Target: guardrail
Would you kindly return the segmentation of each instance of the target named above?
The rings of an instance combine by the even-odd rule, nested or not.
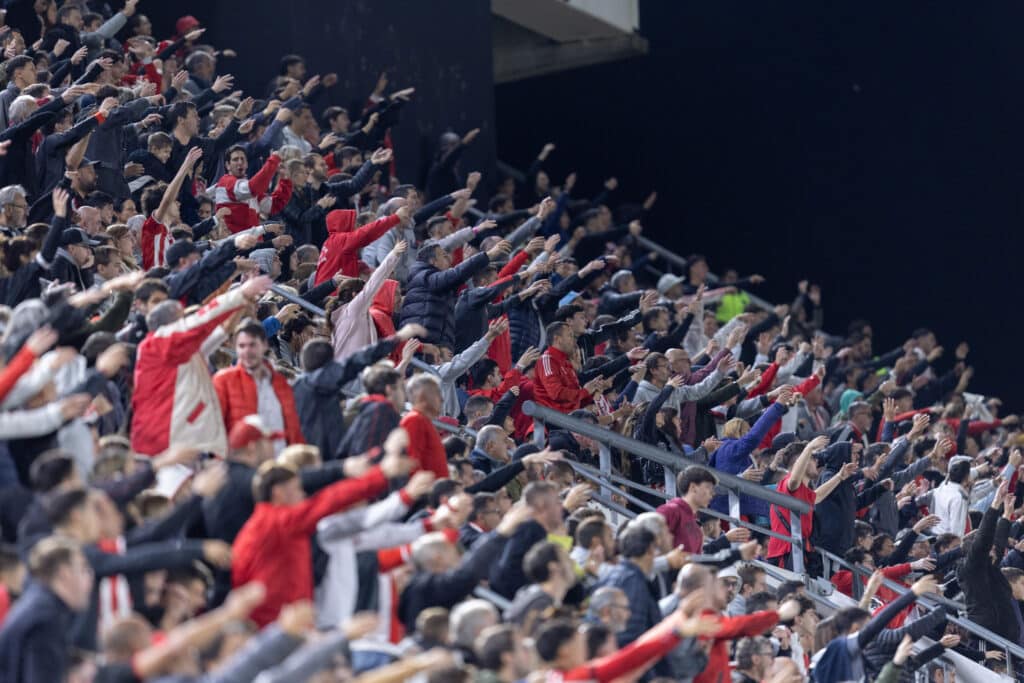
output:
[[[543,446],[548,425],[586,436],[599,444],[599,475],[607,482],[602,485],[601,496],[611,500],[612,483],[637,484],[614,474],[611,465],[611,447],[661,464],[665,474],[665,492],[660,494],[667,499],[676,497],[676,473],[689,465],[707,466],[678,454],[669,454],[655,447],[585,421],[570,417],[532,401],[523,403],[522,411],[534,419],[534,437],[537,444]],[[729,495],[731,516],[718,515],[730,520],[739,520],[739,494],[748,495],[789,510],[791,521],[790,537],[784,537],[790,542],[794,571],[802,574],[804,569],[803,552],[804,545],[799,515],[809,513],[811,509],[806,502],[760,486],[739,477],[707,467],[716,473],[720,485]],[[779,536],[770,530],[748,524],[742,525],[768,535]],[[648,488],[647,493],[656,491]]]

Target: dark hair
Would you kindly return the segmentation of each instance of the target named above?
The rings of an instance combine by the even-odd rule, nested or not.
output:
[[[633,558],[640,557],[647,553],[656,542],[656,537],[651,531],[638,524],[630,524],[620,536],[618,540],[620,551],[623,557],[628,558]]]
[[[16,547],[5,543],[0,543],[0,572],[9,571],[20,564],[20,559]]]
[[[234,144],[228,148],[225,152],[223,157],[225,164],[229,162],[232,155],[236,152],[242,152],[247,162],[248,160],[248,155],[245,148],[238,144]]]
[[[270,502],[274,487],[289,481],[297,476],[296,472],[289,467],[280,465],[273,461],[268,461],[268,467],[259,469],[252,482],[253,497],[256,502]]]
[[[668,314],[668,311],[664,308],[659,306],[655,306],[644,314],[642,319],[644,331],[647,332],[651,332],[651,323],[663,314]]]
[[[493,213],[502,207],[505,203],[509,201],[509,197],[503,194],[496,194],[491,197],[488,203],[488,210]]]
[[[391,387],[401,382],[402,376],[395,368],[384,365],[378,365],[370,368],[363,373],[362,380],[365,391],[369,394],[377,394],[384,395],[387,387]]]
[[[843,557],[846,562],[855,565],[863,564],[866,559],[870,556],[867,550],[857,547],[847,550]]]
[[[98,208],[108,205],[113,206],[114,202],[112,196],[102,191],[96,190],[89,193],[87,197],[87,205]]]
[[[484,492],[482,493],[477,493],[473,496],[471,508],[468,518],[469,521],[475,521],[479,519],[485,509],[494,503],[495,499],[495,494]]]
[[[462,457],[468,445],[465,440],[457,436],[452,435],[444,439],[443,443],[449,464],[455,467],[457,472],[465,464],[471,464],[469,460]]]
[[[235,336],[243,334],[259,339],[265,344],[267,341],[267,337],[266,330],[260,322],[252,318],[246,318],[239,323],[235,330]]]
[[[604,624],[600,622],[587,622],[583,627],[588,659],[594,659],[611,634],[611,630]]]
[[[766,610],[770,603],[778,601],[775,594],[768,590],[757,592],[747,597],[745,603],[745,611],[747,615]]]
[[[484,412],[483,408],[488,407],[488,413],[493,406],[493,402],[485,396],[477,394],[469,397],[463,407],[463,411],[466,416],[476,412]]]
[[[135,290],[134,297],[135,301],[147,301],[154,293],[159,292],[169,295],[169,289],[166,283],[162,280],[155,278],[148,278],[141,281]]]
[[[568,304],[559,307],[554,313],[553,320],[561,322],[566,322],[578,313],[582,313],[585,312],[582,306],[575,304]]]
[[[503,655],[514,653],[516,642],[516,630],[512,625],[502,624],[486,630],[478,639],[475,647],[478,663],[483,670],[496,671],[501,669]]]
[[[944,533],[937,536],[933,544],[933,548],[936,553],[940,554],[948,549],[954,542],[960,538],[957,534],[949,533]]]
[[[21,257],[31,255],[33,251],[39,249],[39,244],[28,238],[23,236],[19,236],[5,242],[3,246],[3,260],[4,266],[8,271],[13,272],[19,269],[22,266]]]
[[[105,245],[96,247],[93,251],[95,265],[97,266],[101,265],[105,266],[110,265],[113,260],[121,258],[120,252],[114,247]]]
[[[168,127],[172,130],[178,124],[180,120],[186,118],[191,111],[196,111],[196,105],[189,101],[178,101],[171,105],[166,116],[166,120]]]
[[[499,365],[495,361],[489,358],[484,358],[473,365],[470,370],[470,376],[474,387],[479,388],[483,386],[487,379]]]
[[[651,370],[662,361],[668,362],[666,357],[663,353],[657,352],[651,352],[644,359],[644,363],[647,370]]]
[[[282,57],[279,64],[279,75],[283,76],[287,75],[287,72],[290,67],[297,64],[304,64],[305,62],[304,58],[295,54],[289,54]]]
[[[549,324],[545,329],[545,336],[550,346],[550,341],[556,336],[560,335],[564,329],[569,326],[564,322],[556,321]]]
[[[75,488],[57,494],[49,500],[46,506],[47,517],[52,527],[58,527],[67,523],[72,513],[84,507],[88,499],[88,491],[82,488]]]
[[[324,112],[321,117],[321,121],[326,127],[330,127],[332,121],[342,114],[348,114],[348,112],[345,108],[338,106],[329,106]]]
[[[706,483],[718,484],[717,477],[709,470],[703,467],[695,466],[688,466],[677,475],[677,494],[681,497],[686,495],[691,485],[699,485]]]
[[[559,618],[544,622],[538,629],[535,635],[535,645],[538,656],[546,663],[553,663],[558,657],[559,650],[574,638],[577,632],[577,625],[570,619]]]
[[[5,69],[9,81],[13,79],[14,72],[27,66],[30,64],[34,64],[34,60],[30,57],[26,55],[18,55],[7,61]]]
[[[435,481],[428,497],[428,502],[431,507],[436,509],[441,503],[442,497],[449,497],[457,492],[461,486],[459,483],[452,479],[442,479]]]
[[[970,476],[970,461],[958,461],[949,467],[948,474],[949,481],[954,483],[961,484]]]
[[[779,602],[781,602],[792,596],[796,595],[805,585],[803,581],[795,580],[781,582],[775,590],[775,594]]]
[[[433,229],[437,226],[450,221],[448,217],[443,215],[441,216],[436,216],[432,217],[427,221],[426,226],[426,231],[428,235],[432,233]]]
[[[587,519],[581,522],[576,529],[575,538],[576,543],[580,548],[589,549],[595,539],[602,539],[607,526],[603,515]]]
[[[52,449],[45,452],[32,462],[29,472],[29,479],[33,489],[40,493],[47,493],[69,479],[75,473],[75,463],[73,458],[68,452],[58,449]]]
[[[749,563],[738,566],[737,573],[741,581],[743,586],[752,586],[756,583],[758,576],[765,574],[764,570],[756,565]]]
[[[753,637],[745,637],[739,640],[736,646],[736,651],[735,655],[737,667],[742,670],[750,670],[753,666],[753,657],[759,654],[765,645],[769,645],[770,641],[766,638],[762,636],[755,636]]]
[[[867,619],[871,616],[869,612],[863,609],[856,607],[839,609],[832,617],[834,625],[839,635],[847,635],[854,624]]]
[[[147,138],[147,149],[160,149],[173,147],[173,141],[169,134],[162,131],[158,131],[151,134]]]
[[[535,544],[526,554],[523,561],[523,567],[526,578],[533,583],[542,583],[550,578],[549,563],[558,563],[560,560],[558,552],[559,546],[549,541],[543,541]]]

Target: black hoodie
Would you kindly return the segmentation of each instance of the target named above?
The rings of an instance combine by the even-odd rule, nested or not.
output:
[[[886,490],[884,486],[877,484],[866,488],[858,495],[854,482],[861,476],[858,472],[856,476],[842,481],[826,499],[816,504],[812,544],[840,556],[854,546],[854,523],[857,511],[871,504]],[[830,446],[818,455],[822,469],[815,488],[823,484],[839,472],[846,463],[850,462],[852,447],[851,442],[843,441]]]

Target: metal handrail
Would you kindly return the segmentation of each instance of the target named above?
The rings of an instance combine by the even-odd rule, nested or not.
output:
[[[653,446],[600,427],[589,422],[570,417],[532,401],[526,401],[521,408],[525,414],[544,424],[548,424],[577,433],[609,446],[655,462],[674,471],[686,466],[695,465],[706,468],[714,472],[722,487],[756,498],[800,514],[808,514],[811,509],[808,503],[766,488],[759,486],[737,476],[716,470],[711,467],[677,454],[670,456]]]

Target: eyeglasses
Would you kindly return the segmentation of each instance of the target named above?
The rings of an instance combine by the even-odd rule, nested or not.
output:
[[[625,610],[627,611],[631,611],[631,609],[630,605],[626,604],[614,604],[614,603],[609,606],[615,609]]]

